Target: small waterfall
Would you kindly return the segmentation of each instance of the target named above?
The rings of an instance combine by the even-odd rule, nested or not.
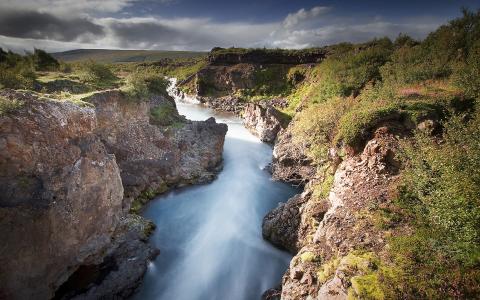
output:
[[[199,100],[194,97],[189,96],[187,95],[177,87],[177,79],[175,78],[167,78],[169,82],[167,89],[168,94],[175,99],[176,102],[183,102],[195,104],[199,104],[200,102]]]

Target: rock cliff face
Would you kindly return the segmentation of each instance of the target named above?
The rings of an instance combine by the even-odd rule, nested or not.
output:
[[[204,122],[189,121],[179,116],[176,111],[173,99],[162,96],[152,97],[149,102],[134,102],[119,91],[108,91],[96,94],[87,100],[94,104],[99,123],[95,132],[101,139],[110,153],[114,153],[121,170],[121,175],[125,193],[124,209],[128,210],[133,200],[145,192],[152,194],[163,192],[170,187],[181,185],[207,182],[213,179],[221,164],[224,139],[227,129],[226,124],[217,124],[213,118]],[[166,126],[157,126],[152,118],[156,109],[164,110],[175,117],[176,122]],[[174,106],[171,110],[165,109]]]
[[[313,49],[310,51],[282,50],[247,49],[242,49],[226,51],[222,48],[213,48],[208,57],[209,63],[216,65],[227,65],[243,63],[268,64],[300,64],[315,63],[324,59],[327,53],[327,49]]]
[[[222,65],[208,65],[197,73],[197,88],[198,95],[203,96],[216,91],[219,92],[233,92],[242,89],[250,89],[255,87],[255,71],[260,67],[256,65],[247,63],[240,63],[240,64],[220,66]]]
[[[277,140],[274,147],[271,168],[273,179],[288,182],[299,185],[305,185],[310,180],[315,177],[316,167],[306,153],[307,150],[304,144],[294,140],[291,130],[291,124],[286,129],[282,130],[278,133]]]
[[[90,108],[81,108],[69,102],[59,102],[47,99],[41,100],[32,95],[13,92],[3,92],[3,96],[23,102],[23,107],[0,118],[0,234],[3,238],[0,253],[0,296],[9,299],[47,299],[53,296],[55,291],[80,264],[96,264],[104,258],[102,254],[109,246],[111,237],[122,215],[123,188],[118,167],[114,156],[108,153],[98,137],[93,132],[97,124],[94,110]]]
[[[204,105],[217,111],[226,112],[230,112],[234,113],[238,115],[242,112],[246,104],[246,103],[242,101],[238,97],[229,95],[227,96],[218,97],[202,96],[195,97]]]
[[[146,199],[173,186],[205,182],[212,179],[221,164],[224,138],[227,129],[225,124],[217,124],[213,118],[203,122],[190,122],[179,116],[171,99],[161,96],[142,102],[132,100],[120,91],[107,91],[98,93],[87,99],[93,107],[81,107],[71,102],[40,98],[33,93],[4,90],[0,95],[16,103],[16,108],[0,116],[0,233],[3,245],[0,249],[0,299],[65,299],[75,297],[79,299],[94,299],[106,296],[117,299],[128,297],[139,283],[146,269],[148,260],[159,254],[146,243],[148,233],[154,226],[140,217],[127,213],[134,198]],[[168,118],[168,125],[162,124]]]
[[[327,199],[316,197],[313,191],[313,182],[308,183],[303,194],[295,196],[269,213],[264,219],[263,228],[263,237],[295,254],[291,262],[289,269],[283,277],[281,299],[346,299],[348,292],[352,285],[350,278],[356,273],[350,269],[348,254],[354,249],[366,249],[378,253],[384,248],[386,239],[385,233],[374,224],[367,213],[379,208],[386,207],[391,200],[391,192],[397,184],[399,165],[394,156],[399,143],[396,138],[385,126],[377,130],[373,139],[368,142],[362,153],[348,157],[338,166],[334,175],[333,184]]]
[[[244,120],[244,124],[247,129],[255,135],[259,137],[261,141],[269,143],[273,143],[275,140],[279,131],[285,127],[285,122],[283,121],[281,113],[272,106],[270,105],[264,105],[251,103],[246,105],[242,114]]]

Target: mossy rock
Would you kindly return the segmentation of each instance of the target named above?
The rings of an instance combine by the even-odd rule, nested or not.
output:
[[[157,196],[165,192],[169,189],[168,185],[164,183],[163,183],[157,188],[149,188],[144,191],[132,202],[130,210],[130,213],[137,214],[140,212],[144,205]]]
[[[300,256],[300,258],[303,263],[310,262],[316,262],[320,260],[321,259],[312,252],[308,251],[303,253]]]

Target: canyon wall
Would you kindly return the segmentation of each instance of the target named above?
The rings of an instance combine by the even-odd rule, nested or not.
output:
[[[224,138],[227,128],[213,119],[202,122],[191,122],[179,116],[172,99],[162,96],[152,96],[148,101],[131,98],[122,92],[114,90],[94,94],[81,105],[70,102],[38,97],[35,93],[3,90],[1,94],[14,108],[0,116],[0,229],[3,242],[0,252],[0,298],[15,299],[33,299],[68,298],[89,299],[107,296],[124,298],[132,293],[141,280],[147,264],[158,252],[146,243],[149,234],[153,229],[153,225],[140,217],[128,213],[134,199],[140,199],[136,209],[149,198],[174,186],[206,182],[213,179],[220,165]],[[159,124],[169,117],[168,124]]]
[[[274,244],[287,250],[295,255],[290,264],[289,268],[283,278],[281,291],[274,292],[270,291],[264,295],[264,299],[275,299],[281,295],[281,299],[347,299],[352,279],[362,273],[352,261],[360,260],[367,270],[371,262],[360,254],[352,254],[352,249],[363,249],[380,253],[384,250],[388,233],[373,222],[369,213],[375,209],[388,207],[392,200],[392,195],[398,181],[399,164],[394,157],[398,147],[398,138],[388,127],[380,127],[361,152],[344,159],[334,171],[332,184],[325,196],[318,195],[316,191],[322,180],[308,174],[296,177],[307,183],[304,192],[281,204],[265,216],[263,224],[263,237]],[[289,152],[288,147],[284,155],[297,156],[298,150],[293,144]],[[290,174],[289,166],[278,165],[277,172]],[[284,144],[278,144],[274,147],[287,147]]]

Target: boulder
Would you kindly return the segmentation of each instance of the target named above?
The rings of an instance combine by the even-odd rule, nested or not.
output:
[[[245,107],[243,112],[244,124],[247,129],[255,135],[259,137],[261,141],[269,143],[273,143],[275,140],[279,131],[285,127],[284,117],[283,119],[281,112],[276,109],[270,105],[266,105],[266,106],[253,103],[248,103]]]
[[[316,173],[316,167],[311,158],[307,156],[307,146],[303,143],[295,141],[292,132],[292,123],[285,129],[279,130],[273,151],[273,155],[271,169],[273,179],[280,180],[294,184],[300,185],[304,185],[314,178]]]

